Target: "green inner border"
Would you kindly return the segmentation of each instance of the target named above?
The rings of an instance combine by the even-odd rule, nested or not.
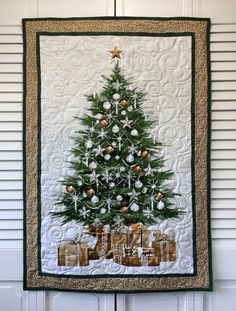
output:
[[[23,40],[24,44],[23,55],[23,81],[24,83],[23,90],[23,151],[24,155],[23,159],[24,169],[23,173],[24,181],[24,264],[24,289],[31,290],[37,289],[42,290],[48,289],[64,291],[60,289],[47,287],[31,288],[27,286],[27,253],[26,236],[27,232],[26,217],[26,91],[26,46],[27,42],[26,37],[26,25],[27,21],[51,21],[56,20],[60,21],[67,20],[178,20],[201,21],[207,21],[207,54],[208,66],[207,70],[208,78],[208,147],[211,135],[210,129],[211,111],[210,103],[211,99],[210,63],[210,44],[209,40],[210,32],[210,18],[204,18],[178,17],[177,18],[129,17],[94,17],[88,18],[84,18],[30,18],[22,20],[23,26]],[[210,148],[208,148],[207,168],[208,172],[207,178],[208,182],[207,212],[208,216],[208,243],[209,247],[208,251],[209,269],[209,288],[196,288],[157,290],[126,291],[86,290],[75,290],[65,289],[65,291],[87,292],[108,293],[137,293],[144,292],[148,293],[155,292],[183,291],[188,290],[212,290],[212,277],[211,254],[210,212]],[[196,230],[195,207],[194,203],[192,208],[193,212],[193,248],[194,270],[194,274],[176,274],[154,275],[154,276],[146,274],[136,275],[106,275],[84,276],[82,278],[105,278],[110,277],[115,278],[128,278],[133,277],[144,278],[155,277],[153,278],[168,277],[174,277],[193,276],[197,274],[196,249]],[[39,46],[39,36],[42,35],[86,35],[90,34],[99,35],[121,35],[126,36],[131,35],[137,35],[137,33],[118,33],[110,32],[103,33],[95,32],[97,33],[79,32],[78,34],[74,32],[70,33],[65,32],[61,33],[57,32],[53,33],[37,32],[37,49]],[[189,33],[185,32],[175,33],[167,33],[155,34],[140,33],[141,36],[177,36],[179,33],[179,36],[192,36],[192,64],[195,64],[195,40],[193,40],[194,34],[193,32]],[[195,75],[192,70],[192,125],[192,147],[194,140],[193,126],[194,120],[194,111],[193,107],[194,103],[195,95],[194,96],[195,85],[194,81]],[[74,278],[81,278],[81,276],[69,275],[62,275],[43,273],[39,274],[59,278],[63,277]],[[192,184],[193,188],[192,195],[192,201],[193,203],[195,191],[194,186],[194,167],[192,164]],[[38,213],[41,219],[40,200],[40,189],[37,194],[38,200]],[[40,78],[40,59],[38,55],[37,60],[38,77]],[[40,102],[40,79],[38,79],[38,102]],[[38,255],[40,272],[41,272],[40,259],[41,246],[39,248]],[[194,163],[194,148],[192,148],[192,163]],[[38,138],[41,139],[41,132],[39,127]],[[41,243],[40,238],[40,234],[38,234],[38,242]],[[37,120],[40,121],[40,113]],[[39,113],[40,111],[40,105],[38,105]],[[40,179],[38,174],[38,183]],[[40,233],[40,225],[38,229]],[[37,123],[40,127],[40,122]]]

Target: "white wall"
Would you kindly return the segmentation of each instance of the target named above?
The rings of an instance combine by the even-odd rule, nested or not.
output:
[[[236,11],[236,0],[145,0],[117,0],[117,14],[125,16],[202,16],[211,17],[213,22],[211,39],[212,79],[212,152],[211,156],[212,176],[211,190],[212,200],[212,223],[214,278],[214,291],[209,293],[200,292],[133,295],[118,295],[118,311],[142,310],[217,311],[225,310],[230,311],[235,310],[236,282],[236,162]],[[8,0],[0,0],[0,310],[7,311],[59,311],[67,309],[71,311],[114,310],[114,295],[102,295],[50,292],[24,292],[22,288],[22,219],[23,215],[22,192],[22,48],[21,17],[70,16],[102,16],[113,15],[113,0]]]

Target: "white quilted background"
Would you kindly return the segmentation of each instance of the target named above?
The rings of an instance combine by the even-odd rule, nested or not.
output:
[[[99,274],[148,274],[193,273],[192,219],[191,170],[191,37],[186,36],[166,37],[116,36],[40,36],[41,86],[41,171],[41,208],[42,220],[41,239],[42,247],[41,252],[42,272],[61,274],[86,275]],[[100,75],[109,75],[114,65],[109,52],[115,45],[123,51],[120,65],[127,78],[133,77],[133,86],[137,86],[146,93],[146,99],[143,108],[148,118],[158,121],[156,127],[150,131],[155,140],[163,142],[163,154],[166,160],[165,165],[175,173],[171,182],[174,186],[174,190],[182,195],[176,199],[176,205],[186,212],[180,219],[164,221],[158,224],[158,229],[163,231],[174,230],[177,243],[177,260],[173,263],[161,263],[159,267],[127,267],[116,264],[110,260],[100,261],[90,261],[89,267],[57,267],[57,249],[62,240],[72,240],[82,229],[78,224],[72,222],[62,226],[59,219],[53,219],[50,214],[53,210],[62,208],[54,205],[58,196],[63,190],[59,182],[68,172],[68,162],[71,158],[70,150],[73,143],[72,138],[80,127],[79,121],[73,116],[82,117],[88,105],[83,94],[99,93],[104,82]]]

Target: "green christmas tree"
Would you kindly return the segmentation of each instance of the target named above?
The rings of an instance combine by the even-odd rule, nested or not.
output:
[[[142,110],[142,105],[145,99],[143,93],[132,87],[131,81],[125,78],[119,65],[120,50],[116,48],[112,51],[112,57],[116,60],[110,77],[104,77],[105,85],[99,94],[87,96],[87,100],[91,104],[87,114],[80,120],[84,126],[83,130],[78,131],[78,136],[74,142],[74,147],[71,151],[75,160],[70,162],[73,174],[65,177],[62,182],[66,190],[61,194],[58,204],[63,206],[63,210],[52,214],[57,217],[62,217],[64,223],[74,220],[84,225],[89,225],[93,227],[102,227],[109,224],[112,228],[141,222],[146,225],[155,224],[158,219],[177,218],[182,212],[173,206],[174,198],[177,194],[169,187],[167,182],[174,173],[164,169],[164,161],[160,156],[161,143],[156,144],[150,136],[150,131],[154,122],[147,121]]]

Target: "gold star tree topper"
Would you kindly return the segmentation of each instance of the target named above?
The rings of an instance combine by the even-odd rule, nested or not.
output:
[[[115,46],[111,51],[109,51],[112,55],[112,59],[117,58],[121,59],[120,58],[120,55],[122,52],[120,49]]]

